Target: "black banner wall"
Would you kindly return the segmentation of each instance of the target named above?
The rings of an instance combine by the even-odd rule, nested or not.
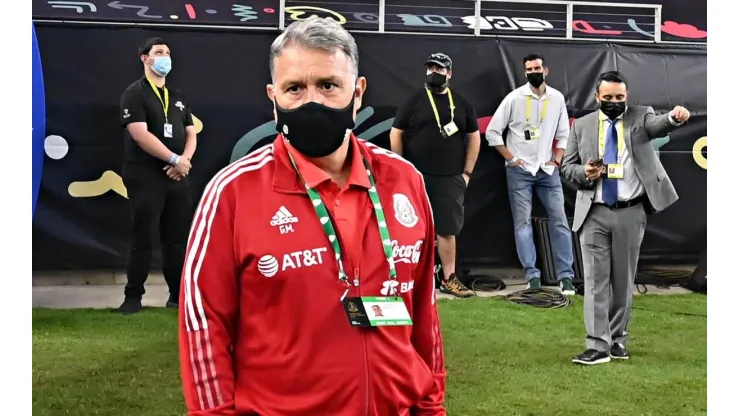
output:
[[[220,32],[36,25],[43,66],[47,108],[47,144],[42,183],[33,224],[33,269],[123,268],[130,223],[125,190],[119,175],[122,166],[123,136],[118,117],[118,100],[124,88],[142,75],[136,51],[140,41],[154,35],[166,37],[173,52],[173,70],[167,82],[186,94],[201,130],[192,172],[193,196],[198,199],[208,180],[224,165],[275,138],[272,107],[265,94],[265,84],[269,81],[268,48],[277,33]],[[653,143],[682,199],[662,214],[650,218],[643,247],[643,260],[663,262],[695,261],[706,248],[706,48],[702,46],[632,46],[569,42],[502,41],[490,38],[448,38],[429,36],[355,34],[361,54],[360,72],[368,78],[368,89],[355,131],[359,136],[387,148],[389,144],[388,132],[397,106],[423,84],[423,62],[430,52],[445,51],[454,61],[453,91],[466,96],[475,106],[483,130],[500,101],[512,89],[525,83],[521,58],[532,51],[544,54],[550,69],[549,84],[565,94],[574,118],[595,110],[594,81],[599,72],[617,68],[630,79],[630,103],[651,105],[660,113],[679,105],[687,106],[694,114],[688,125]],[[461,258],[469,264],[517,266],[511,216],[505,184],[503,160],[485,141],[466,198],[466,223],[460,239]],[[566,209],[572,214],[575,190],[566,182]],[[541,206],[535,206],[535,214],[543,213]]]

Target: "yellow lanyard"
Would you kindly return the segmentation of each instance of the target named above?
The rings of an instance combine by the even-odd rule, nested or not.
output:
[[[165,121],[167,124],[168,122],[169,94],[167,88],[163,85],[164,97],[164,101],[160,94],[158,89],[151,79],[147,78],[147,80],[162,104],[164,109]]]
[[[609,120],[607,119],[602,120],[599,116],[599,157],[603,159],[605,152],[605,146],[606,138],[605,140],[604,122]],[[620,129],[618,132],[618,148],[617,163],[621,164],[623,150],[625,145],[624,136],[624,123],[623,119],[621,124],[620,122]]]
[[[527,125],[531,125],[530,121],[531,111],[531,96],[528,95],[527,97],[525,115]],[[537,126],[539,128],[544,120],[547,112],[549,101],[549,97],[544,100],[544,104],[541,113],[539,123]]]
[[[441,132],[442,128],[438,111],[430,90],[427,87],[426,91],[434,113],[436,121]],[[448,88],[448,92],[447,93],[449,101],[451,114],[451,120],[454,121],[454,112],[455,108],[453,99],[451,89]]]

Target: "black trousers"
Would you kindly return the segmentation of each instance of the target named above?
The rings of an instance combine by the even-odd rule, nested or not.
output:
[[[179,299],[180,280],[184,262],[188,235],[192,217],[190,189],[187,178],[177,181],[170,180],[160,168],[128,162],[124,168],[122,178],[127,189],[132,221],[132,230],[128,255],[126,297],[142,297],[145,292],[144,285],[147,279],[150,268],[153,248],[158,235],[162,250],[162,271],[170,292],[170,299],[175,301]]]

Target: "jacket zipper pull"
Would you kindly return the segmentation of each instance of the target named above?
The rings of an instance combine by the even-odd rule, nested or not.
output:
[[[359,281],[359,268],[355,268],[354,271],[354,276],[353,285],[356,287],[358,287],[360,282]]]

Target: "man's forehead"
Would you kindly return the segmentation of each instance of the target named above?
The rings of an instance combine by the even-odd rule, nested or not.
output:
[[[321,77],[325,78],[332,77],[341,77],[350,76],[352,71],[350,58],[340,50],[336,50],[331,52],[319,49],[309,49],[291,46],[283,50],[280,55],[276,56],[274,61],[275,73],[275,77]]]
[[[167,45],[161,44],[159,45],[153,45],[151,49],[152,52],[163,51],[168,51],[169,49]]]
[[[541,67],[542,65],[542,61],[541,59],[537,59],[535,60],[526,62],[525,65],[526,68],[532,68]]]
[[[626,84],[622,83],[602,81],[599,87],[599,92],[603,95],[608,94],[612,95],[621,94],[626,94]]]
[[[433,64],[433,63],[427,66],[428,69],[440,71],[445,71],[449,69],[446,67],[441,66],[437,64]]]

